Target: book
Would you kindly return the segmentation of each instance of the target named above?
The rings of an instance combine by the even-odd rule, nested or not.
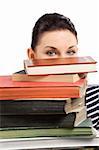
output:
[[[35,115],[37,114],[31,115],[1,115],[0,118],[1,116],[1,120],[0,127],[3,128],[10,128],[25,127],[40,128],[55,128],[64,127],[73,128],[74,126],[75,119],[76,117],[76,113],[74,112],[66,114],[65,113],[61,114],[41,114],[41,115],[39,114]]]
[[[77,126],[83,121],[87,118],[87,113],[86,106],[82,106],[84,107],[79,107],[76,109],[72,109],[72,110],[67,112],[67,113],[76,112],[76,116],[74,124],[74,126]]]
[[[66,100],[65,107],[66,112],[71,112],[71,111],[76,109],[79,108],[86,106],[85,105],[85,96],[84,96],[80,98],[73,98],[69,99],[69,98]]]
[[[81,106],[75,109],[68,110],[68,108],[65,108],[65,100],[31,100],[26,101],[22,100],[22,101],[16,100],[12,101],[4,100],[5,101],[0,101],[1,107],[0,115],[1,117],[1,125],[6,124],[8,125],[6,126],[11,126],[15,123],[16,127],[17,125],[17,124],[22,126],[22,121],[25,126],[27,123],[27,126],[33,124],[32,126],[34,126],[36,123],[36,127],[39,121],[39,124],[46,121],[47,118],[47,122],[51,122],[56,121],[56,125],[60,119],[62,122],[63,118],[67,121],[68,123],[71,119],[69,117],[69,121],[68,120],[66,116],[69,112],[70,113],[75,112],[75,121],[71,121],[72,123],[74,122],[74,126],[78,126],[77,125],[82,122],[81,121],[85,120],[86,116],[86,110],[85,106]],[[54,121],[49,121],[52,119]],[[70,123],[69,126],[71,126]],[[77,101],[79,101],[78,99]],[[69,99],[68,100],[69,102]],[[66,120],[65,118],[66,117]]]
[[[32,82],[30,81],[39,82],[41,81],[46,82],[75,82],[79,80],[80,78],[78,74],[64,74],[50,75],[31,75],[31,76],[27,74],[22,73],[24,74],[15,73],[13,74],[12,75],[12,80],[15,81],[28,81]]]
[[[77,126],[83,121],[87,118],[87,113],[86,106],[83,107],[76,110],[71,111],[74,112],[76,112],[76,119],[74,125],[75,126]],[[70,112],[69,111],[69,113],[70,113]]]
[[[0,138],[2,139],[21,138],[29,138],[33,137],[31,138],[40,137],[61,137],[76,138],[84,137],[85,138],[92,138],[96,136],[95,132],[93,130],[91,122],[89,119],[87,119],[78,126],[74,128],[60,128],[62,127],[58,128],[41,128],[39,129],[35,128],[37,129],[30,127],[26,127],[12,128],[8,129],[10,128],[0,128]]]
[[[76,116],[75,125],[73,126],[78,126],[78,124],[79,124],[84,120],[85,120],[87,116],[87,112],[85,104],[85,97],[84,96],[80,98],[67,99],[65,104],[65,108],[64,108],[66,113],[75,112],[76,112]]]
[[[86,94],[85,93],[87,84],[87,80],[85,79],[81,79],[78,81],[73,83],[65,82],[16,82],[12,81],[12,80],[11,76],[0,76],[0,100],[6,100],[26,98],[59,98],[76,98],[81,97]]]
[[[5,116],[10,115],[8,116],[13,115],[17,115],[15,116],[22,115],[42,115],[47,114],[45,115],[58,114],[65,114],[65,110],[64,108],[66,100],[58,99],[59,100],[55,99],[51,98],[53,99],[33,99],[29,100],[31,99],[15,100],[1,100],[0,103],[0,115],[7,115]]]
[[[55,74],[61,74],[68,73],[66,74],[77,73],[81,73],[96,72],[96,63],[97,63],[93,58],[89,56],[84,56],[86,57],[75,57],[61,58],[45,59],[36,59],[32,61],[27,59],[28,60],[24,60],[24,67],[27,74],[32,75],[38,75]]]

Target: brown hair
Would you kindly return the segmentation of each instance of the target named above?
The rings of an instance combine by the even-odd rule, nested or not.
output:
[[[32,38],[31,47],[34,51],[36,46],[37,46],[39,39],[43,33],[48,31],[63,30],[68,30],[72,32],[75,36],[77,39],[77,33],[74,25],[69,18],[66,17],[60,14],[56,13],[49,13],[51,14],[46,14],[40,17],[35,24],[34,29],[33,27]]]

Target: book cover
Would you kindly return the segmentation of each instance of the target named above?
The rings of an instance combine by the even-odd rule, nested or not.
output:
[[[86,121],[78,126],[79,127],[69,128],[47,128],[35,129],[31,127],[26,128],[28,127],[20,128],[22,127],[12,129],[10,128],[11,129],[8,128],[4,129],[0,128],[0,137],[1,139],[14,138],[29,138],[33,137],[31,138],[40,137],[61,137],[76,138],[82,137],[87,138],[91,138],[95,137],[95,134],[92,129],[91,122],[89,119],[86,119]]]
[[[93,58],[89,56],[84,56],[86,57],[74,57],[62,58],[46,59],[37,59],[32,61],[30,60],[24,60],[24,65],[26,73],[30,75],[34,75],[55,74],[61,74],[68,73],[66,74],[73,73],[82,73],[95,72],[96,70],[96,63],[97,63]]]
[[[61,65],[66,65],[64,64],[68,65],[69,63],[69,65],[74,64],[96,64],[96,61],[90,56],[83,56],[81,57],[74,57],[60,58],[45,59],[34,59],[32,63],[32,61],[25,60],[27,61],[27,65],[30,67],[35,66],[33,67],[38,66],[46,66]]]
[[[38,87],[61,87],[66,86],[71,87],[75,86],[78,87],[79,86],[80,87],[85,83],[87,82],[86,79],[81,79],[73,83],[65,82],[66,81],[62,82],[27,82],[23,81],[25,82],[17,81],[19,82],[12,81],[12,76],[10,75],[6,76],[0,76],[0,88],[7,88],[7,87],[11,88],[15,87],[14,88],[20,87],[19,88],[24,87],[28,88],[26,87],[35,87],[33,88]]]
[[[75,119],[76,117],[76,113],[74,112],[70,112],[72,113],[64,114],[66,113],[60,114],[43,114],[39,115],[41,114],[27,115],[1,115],[0,118],[1,116],[1,121],[0,126],[2,129],[9,128],[9,129],[14,128],[26,127],[27,129],[28,127],[35,128],[58,128],[62,127],[73,128],[74,126]]]
[[[77,97],[75,98],[80,97],[85,94],[86,86],[87,82],[86,79],[81,79],[78,81],[74,83],[62,82],[16,82],[12,81],[12,80],[11,76],[1,76],[0,79],[0,100],[14,99],[27,98],[56,98]]]
[[[64,105],[65,107],[65,100],[59,99],[55,99],[51,98],[53,99],[44,99],[40,100],[34,99],[28,100],[30,99],[24,100],[26,99],[22,100],[6,100],[0,101],[0,115],[17,115],[15,116],[22,115],[36,115],[47,114],[45,115],[52,114],[65,114]]]

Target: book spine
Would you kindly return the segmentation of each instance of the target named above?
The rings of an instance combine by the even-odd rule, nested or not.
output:
[[[33,137],[31,138],[36,137],[66,137],[70,138],[69,137],[73,138],[74,137],[79,138],[84,137],[88,138],[89,136],[89,138],[94,136],[92,130],[91,132],[91,128],[90,130],[86,129],[82,130],[84,129],[73,128],[75,129],[60,128],[55,129],[55,128],[53,129],[29,129],[25,130],[27,129],[20,130],[22,129],[18,130],[6,130],[0,131],[0,138],[4,139],[7,138],[5,139],[10,138],[26,138],[26,137],[28,138]]]
[[[5,115],[32,115],[34,114],[36,115],[47,114],[45,115],[50,114],[65,114],[65,109],[64,111],[65,102],[67,101],[63,100],[8,100],[10,101],[6,100],[2,100],[4,101],[0,101],[0,107],[1,105],[0,114]]]
[[[8,100],[22,98],[50,98],[48,97],[53,98],[75,98],[82,97],[81,92],[81,87],[68,87],[64,86],[62,87],[50,87],[42,88],[44,87],[40,88],[42,87],[38,88],[16,88],[12,89],[14,88],[2,89],[0,91],[0,100],[4,100],[6,99]],[[83,92],[82,94],[84,94]]]
[[[76,113],[74,112],[72,113],[70,113],[66,115],[67,114],[56,114],[46,115],[48,114],[40,115],[1,115],[1,121],[0,126],[2,129],[5,128],[10,128],[8,129],[13,128],[24,127],[29,128],[27,127],[38,128],[57,128],[64,127],[73,128],[74,126],[75,119],[76,117]]]

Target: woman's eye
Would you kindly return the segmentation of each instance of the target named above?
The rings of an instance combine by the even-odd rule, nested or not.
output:
[[[56,52],[54,50],[50,50],[45,53],[50,56],[55,56],[56,54]]]
[[[76,54],[76,51],[72,50],[68,50],[66,53],[69,55],[73,55]]]

